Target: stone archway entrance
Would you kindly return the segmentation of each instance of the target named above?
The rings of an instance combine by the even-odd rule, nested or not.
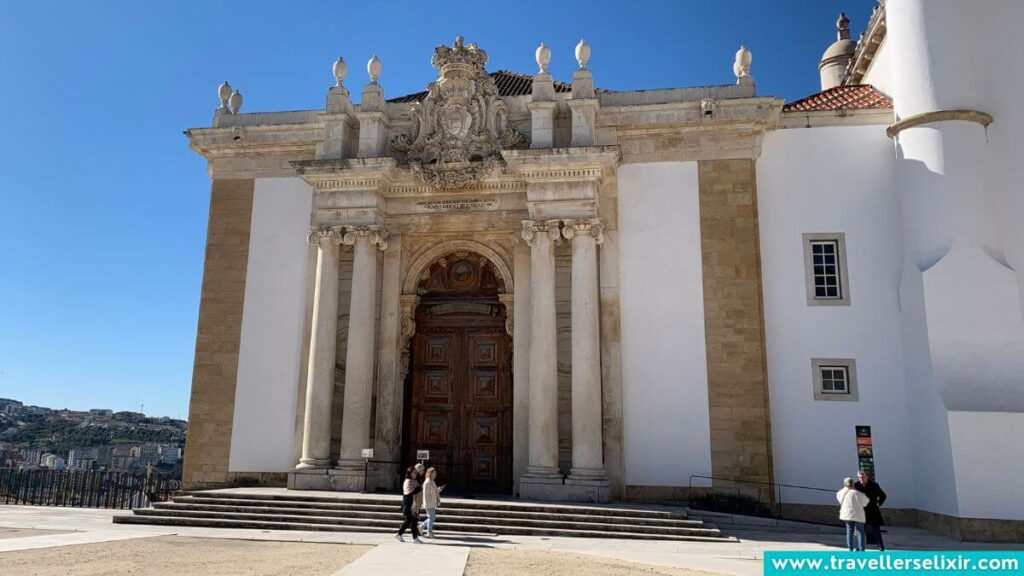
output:
[[[461,251],[435,261],[416,288],[421,300],[415,314],[416,331],[413,337],[409,371],[405,383],[403,429],[403,462],[414,462],[417,450],[430,450],[430,465],[438,468],[439,482],[448,485],[451,492],[512,493],[512,360],[511,339],[505,328],[507,312],[497,295],[505,288],[491,261],[476,253]]]

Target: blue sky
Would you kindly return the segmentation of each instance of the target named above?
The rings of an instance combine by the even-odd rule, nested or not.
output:
[[[216,86],[226,78],[245,95],[244,112],[322,108],[331,79],[330,66],[340,54],[351,65],[346,83],[356,99],[366,78],[365,62],[376,52],[384,63],[381,81],[388,98],[419,91],[436,75],[428,63],[434,46],[463,35],[489,52],[489,68],[534,73],[533,49],[543,40],[554,50],[550,69],[557,80],[571,80],[574,44],[584,36],[594,49],[590,63],[597,86],[619,90],[733,83],[732,58],[740,43],[751,48],[758,93],[792,99],[817,91],[816,61],[835,36],[833,24],[840,9],[848,12],[855,38],[867,21],[874,0],[823,0],[684,2],[534,2],[490,3],[388,2],[219,2],[215,1],[6,2],[0,22],[0,108],[4,116],[0,138],[0,396],[51,407],[137,409],[143,404],[148,415],[187,416],[209,194],[204,161],[189,150],[181,130],[208,125],[217,102]]]

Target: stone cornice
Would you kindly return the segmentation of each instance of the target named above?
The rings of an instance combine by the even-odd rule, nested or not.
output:
[[[207,159],[253,155],[289,153],[304,154],[315,152],[317,142],[322,140],[324,126],[322,122],[299,124],[240,125],[214,128],[202,128],[186,130],[184,134],[189,138],[189,148]]]
[[[599,127],[613,128],[622,151],[623,163],[756,158],[760,153],[762,139],[765,133],[778,127],[784,101],[777,98],[760,98],[716,100],[634,107],[618,110],[602,108],[599,114]]]
[[[734,99],[715,99],[659,104],[628,106],[603,106],[598,113],[598,126],[604,128],[614,128],[619,135],[645,134],[660,131],[704,131],[743,126],[762,131],[774,128],[780,116],[784,100],[772,97]],[[705,114],[710,107],[711,115]]]
[[[886,36],[887,27],[885,2],[881,2],[874,7],[872,15],[862,36],[858,41],[852,60],[848,66],[842,84],[847,85],[853,85],[862,83],[864,76],[870,67],[874,57]]]
[[[910,116],[897,121],[887,128],[886,135],[891,138],[895,137],[900,131],[922,125],[938,122],[958,120],[978,123],[985,128],[994,121],[990,114],[980,111],[965,109],[957,109],[955,110],[943,110],[927,112]]]
[[[386,187],[395,170],[396,162],[393,158],[361,158],[306,160],[292,161],[291,164],[297,173],[318,192],[341,191],[378,191]]]
[[[594,146],[588,147],[553,148],[549,149],[511,150],[502,151],[502,155],[508,164],[510,172],[521,176],[528,183],[557,181],[566,182],[590,181],[595,182],[608,175],[613,174],[621,158],[618,146]]]
[[[847,109],[820,111],[791,111],[783,112],[777,125],[777,129],[811,128],[834,126],[890,125],[893,121],[894,115],[892,108],[882,109],[859,109],[851,110]]]

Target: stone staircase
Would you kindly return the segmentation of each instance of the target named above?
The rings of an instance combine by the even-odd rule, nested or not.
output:
[[[114,523],[289,530],[395,532],[402,522],[399,496],[293,491],[254,488],[202,491],[178,495],[170,502],[155,503],[152,508],[134,509],[133,514],[114,516]],[[723,536],[717,527],[704,521],[692,519],[681,511],[619,506],[526,503],[516,500],[477,500],[445,498],[437,516],[436,531],[441,535],[491,536],[506,535],[730,542],[736,539]]]

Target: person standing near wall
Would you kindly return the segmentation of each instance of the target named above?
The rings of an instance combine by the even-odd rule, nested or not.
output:
[[[414,543],[421,544],[420,535],[418,528],[418,520],[414,502],[417,495],[421,493],[422,489],[417,479],[418,475],[415,468],[410,466],[406,472],[403,488],[402,504],[401,508],[404,519],[403,523],[396,535],[396,539],[400,542],[404,542],[403,534],[407,528],[411,529]]]
[[[839,518],[846,524],[846,543],[849,551],[865,551],[865,507],[870,501],[866,495],[853,488],[853,480],[847,476],[844,480],[844,487],[837,492],[836,496],[840,506],[840,513]],[[854,535],[856,531],[856,549],[854,545]]]
[[[874,540],[878,547],[878,551],[884,551],[885,547],[880,527],[885,524],[879,508],[886,502],[887,496],[878,483],[862,470],[857,473],[858,481],[854,485],[854,489],[866,495],[871,500],[865,508],[865,525],[868,541]]]

